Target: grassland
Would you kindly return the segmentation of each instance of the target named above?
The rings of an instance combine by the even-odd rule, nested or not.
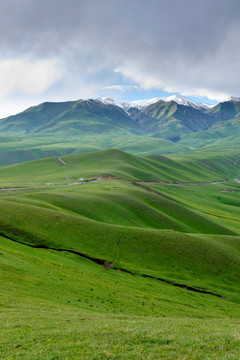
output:
[[[237,151],[224,154],[214,153],[210,158],[209,154],[195,153],[193,157],[185,156],[182,162],[182,155],[169,157],[163,156],[152,156],[144,157],[136,156],[117,150],[105,150],[105,151],[85,153],[68,156],[56,157],[3,167],[0,167],[0,186],[33,186],[50,184],[63,185],[68,183],[79,182],[80,177],[88,180],[99,177],[113,176],[125,179],[133,180],[151,181],[162,180],[172,182],[211,182],[237,178],[240,173],[238,160],[239,158]]]
[[[178,151],[183,151],[186,147],[175,144],[168,140],[153,138],[144,134],[136,135],[126,131],[115,132],[111,131],[104,134],[98,134],[97,132],[93,134],[81,134],[67,133],[65,131],[59,134],[39,134],[7,136],[1,136],[0,151],[0,164],[1,166],[29,161],[54,156],[62,156],[66,155],[97,151],[115,148],[135,154],[145,155],[158,154],[164,154],[171,153],[173,150]]]
[[[202,359],[239,359],[240,291],[239,277],[240,265],[239,184],[233,179],[239,176],[237,157],[235,152],[220,155],[216,153],[206,159],[199,152],[180,160],[176,155],[170,158],[161,156],[138,157],[115,150],[51,158],[0,168],[1,189],[0,194],[0,243],[1,294],[0,307],[2,324],[0,346],[1,359]],[[79,177],[89,180],[98,178],[102,181],[80,183]],[[152,184],[159,179],[169,184]],[[230,181],[216,184],[211,182],[226,180]]]
[[[2,320],[1,353],[3,359],[141,359],[148,357],[154,359],[208,359],[237,359],[239,350],[239,330],[238,305],[234,302],[207,295],[191,292],[151,279],[135,276],[114,270],[108,270],[76,255],[43,249],[35,249],[1,238],[1,245],[1,316]]]
[[[79,132],[66,130],[53,134],[49,133],[33,134],[6,134],[0,137],[0,166],[24,162],[54,156],[60,156],[113,149],[118,149],[136,155],[146,156],[163,154],[166,155],[179,153],[181,156],[188,156],[189,151],[193,157],[195,152],[205,153],[205,158],[217,152],[221,154],[224,148],[224,152],[236,152],[239,142],[239,135],[240,127],[226,126],[219,128],[214,128],[191,133],[182,136],[180,141],[175,143],[167,139],[161,138],[156,135],[152,136],[146,132],[135,134],[129,131],[121,129],[104,133],[92,132]]]

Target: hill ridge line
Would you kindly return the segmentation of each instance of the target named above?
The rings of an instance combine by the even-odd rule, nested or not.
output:
[[[176,283],[166,279],[145,274],[136,274],[131,271],[126,269],[113,266],[115,259],[114,259],[113,263],[109,262],[105,260],[93,257],[74,250],[60,249],[55,248],[44,245],[38,245],[28,244],[12,238],[4,234],[0,233],[0,237],[1,236],[9,240],[32,248],[39,249],[51,250],[59,252],[65,252],[74,254],[91,261],[97,264],[103,266],[107,270],[111,269],[120,271],[135,276],[140,276],[142,277],[160,281],[173,286],[182,288],[182,289],[195,292],[214,296],[226,300],[233,300],[235,299],[225,297],[219,294],[208,291],[203,290],[184,284],[180,283]],[[119,242],[117,245],[117,252],[118,250]],[[116,253],[115,256],[116,259]]]

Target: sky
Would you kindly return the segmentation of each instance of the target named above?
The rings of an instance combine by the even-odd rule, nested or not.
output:
[[[0,0],[0,117],[16,113],[44,101],[59,101],[76,100],[82,98],[112,97],[125,100],[134,100],[178,94],[199,101],[214,103],[222,101],[231,96],[240,96],[240,0],[234,0],[99,0]]]

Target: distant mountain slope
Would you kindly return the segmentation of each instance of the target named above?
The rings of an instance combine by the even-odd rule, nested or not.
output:
[[[147,128],[148,132],[154,133],[154,136],[173,139],[178,136],[180,139],[180,136],[188,134],[190,132],[195,132],[201,130],[206,130],[211,127],[215,120],[212,116],[189,106],[177,104],[175,101],[163,102],[165,101],[161,100],[151,105],[139,112],[134,116],[135,120],[143,127]]]
[[[46,132],[50,133],[57,132],[66,131],[74,133],[79,132],[101,132],[122,129],[126,131],[132,130],[136,127],[135,123],[129,115],[122,109],[116,106],[103,104],[93,100],[81,100],[72,102],[52,103],[47,102],[34,107],[32,107],[19,114],[5,118],[0,120],[0,131],[3,133],[39,133]]]
[[[207,111],[207,114],[212,115],[215,119],[215,121],[225,121],[232,120],[236,118],[240,120],[240,100],[236,101],[231,100],[220,103],[215,106]]]
[[[52,119],[56,118],[56,117],[70,109],[75,102],[51,103],[47,102],[39,105],[31,107],[20,113],[0,120],[0,131],[3,133],[25,133],[32,132],[47,123]]]

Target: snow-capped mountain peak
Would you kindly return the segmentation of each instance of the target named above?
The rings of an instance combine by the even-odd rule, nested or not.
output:
[[[213,106],[209,105],[211,104],[199,103],[182,96],[178,95],[174,95],[170,96],[161,98],[161,100],[166,101],[173,101],[177,103],[178,104],[186,106],[192,107],[198,110],[203,110],[208,109]]]
[[[239,102],[240,101],[240,97],[231,96],[228,100],[227,98],[227,101],[235,102]]]
[[[182,96],[178,95],[171,95],[173,96],[163,97],[157,97],[149,99],[130,101],[126,101],[115,99],[108,97],[98,98],[94,100],[104,104],[108,104],[117,106],[123,109],[127,112],[129,108],[133,107],[138,109],[141,110],[161,100],[162,101],[166,102],[173,101],[180,105],[188,106],[194,108],[198,110],[204,110],[209,109],[216,105],[207,104],[203,103],[199,103]]]
[[[98,98],[94,100],[102,103],[104,104],[108,104],[113,105],[123,108],[126,111],[130,108],[132,107],[137,108],[140,110],[154,103],[158,102],[161,98],[156,98],[140,100],[132,101],[126,101],[115,99],[108,97],[104,97],[102,98]]]
[[[102,98],[98,98],[94,100],[96,101],[104,104],[117,106],[124,109],[126,111],[132,106],[128,105],[131,103],[121,100],[115,99],[108,97],[104,97]]]
[[[139,109],[140,110],[149,106],[159,101],[160,100],[162,99],[160,98],[153,98],[149,99],[139,100],[129,102],[130,107],[134,107]]]

